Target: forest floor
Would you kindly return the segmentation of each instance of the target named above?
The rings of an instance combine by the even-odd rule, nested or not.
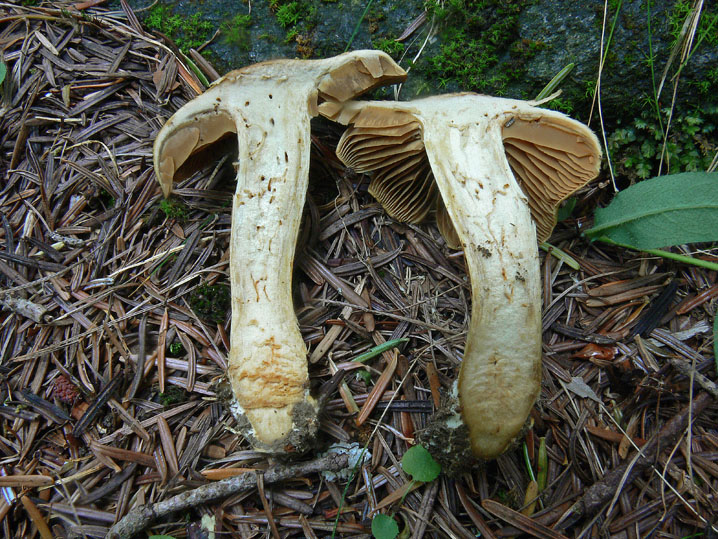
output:
[[[718,399],[712,328],[718,293],[717,272],[586,240],[581,234],[598,202],[605,203],[605,175],[578,193],[574,215],[558,224],[549,243],[574,258],[578,270],[542,250],[540,256],[543,291],[543,380],[528,430],[514,449],[455,478],[443,474],[427,483],[413,482],[400,463],[458,373],[471,309],[471,294],[462,251],[449,250],[434,224],[408,225],[391,220],[367,192],[368,178],[345,169],[332,154],[341,129],[327,122],[314,125],[311,176],[293,283],[298,324],[314,361],[310,364],[311,387],[318,388],[339,370],[347,370],[342,384],[330,386],[321,420],[317,452],[285,462],[254,451],[237,432],[235,420],[214,391],[225,370],[229,345],[229,241],[234,172],[230,154],[176,185],[172,198],[164,201],[152,167],[152,144],[161,125],[184,103],[205,87],[167,43],[143,30],[130,11],[122,15],[0,5],[0,50],[8,68],[0,120],[0,381],[0,487],[0,533],[5,537],[104,537],[110,527],[134,509],[162,501],[175,510],[183,500],[190,505],[144,522],[154,533],[178,537],[209,537],[208,529],[224,537],[367,536],[376,513],[392,515],[404,537],[649,537],[715,537],[718,508]],[[331,445],[356,443],[367,449],[365,460],[338,479],[316,471],[338,463],[318,454]],[[235,477],[234,490],[187,502],[188,491]],[[352,359],[393,338],[407,341],[360,364]],[[706,249],[693,255],[716,262],[718,251]],[[198,64],[210,81],[217,77],[209,66]]]

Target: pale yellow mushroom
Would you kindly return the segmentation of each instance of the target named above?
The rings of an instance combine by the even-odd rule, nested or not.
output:
[[[487,460],[503,453],[524,425],[541,387],[541,288],[536,239],[547,240],[556,222],[557,204],[598,174],[601,154],[599,143],[588,127],[560,113],[534,106],[529,102],[471,94],[455,94],[408,102],[354,102],[320,105],[320,113],[349,126],[340,141],[336,153],[345,164],[363,172],[374,171],[370,192],[381,202],[389,214],[402,221],[420,222],[435,206],[437,222],[448,243],[464,250],[472,291],[472,308],[464,355],[456,387],[457,416],[441,415],[445,430],[468,429],[466,437],[474,456]],[[456,457],[456,449],[447,439],[443,445]]]
[[[272,452],[302,451],[308,448],[317,428],[317,405],[309,392],[306,350],[293,309],[291,289],[293,260],[308,180],[310,148],[310,121],[321,103],[339,104],[377,86],[404,80],[406,73],[381,51],[355,51],[335,57],[321,60],[278,60],[252,65],[225,75],[204,93],[186,104],[173,115],[159,133],[154,146],[155,172],[166,197],[170,194],[175,175],[188,158],[230,135],[238,139],[238,159],[237,184],[232,211],[230,266],[232,305],[231,347],[228,363],[228,375],[235,397],[232,408],[246,436],[256,449]]]

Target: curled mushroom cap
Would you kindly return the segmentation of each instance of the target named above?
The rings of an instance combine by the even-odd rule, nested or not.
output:
[[[237,136],[239,155],[236,192],[233,200],[230,257],[232,308],[231,344],[228,363],[228,376],[235,398],[232,408],[245,434],[257,449],[273,452],[304,451],[316,431],[317,404],[309,393],[306,350],[293,309],[291,290],[292,265],[308,180],[310,145],[310,121],[320,103],[339,104],[377,86],[402,81],[406,73],[381,51],[355,51],[335,57],[321,60],[276,60],[253,65],[225,75],[204,93],[186,104],[171,117],[159,133],[154,146],[155,171],[165,196],[170,194],[175,176],[191,156],[230,136]]]
[[[437,207],[437,223],[450,244],[463,247],[472,287],[472,309],[464,356],[457,384],[461,422],[454,422],[467,430],[471,451],[477,458],[492,459],[504,451],[521,430],[540,390],[541,360],[541,329],[540,278],[536,240],[548,238],[556,222],[557,205],[598,174],[601,152],[596,136],[584,125],[557,112],[535,107],[528,102],[470,94],[455,94],[408,102],[350,102],[340,106],[329,104],[320,106],[320,113],[349,126],[336,149],[339,159],[358,170],[375,172],[370,190],[393,217],[417,223],[427,215],[430,208]]]

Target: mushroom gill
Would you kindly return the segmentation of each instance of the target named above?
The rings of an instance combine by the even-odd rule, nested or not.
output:
[[[402,222],[419,223],[427,217],[438,200],[438,193],[422,140],[421,125],[411,114],[378,108],[366,107],[353,120],[353,125],[345,131],[337,146],[337,155],[342,162],[361,173],[377,171],[369,185],[369,191],[382,205],[390,216]]]
[[[502,133],[506,156],[513,173],[527,197],[530,209],[536,224],[538,241],[542,242],[547,240],[556,224],[557,210],[561,202],[597,175],[600,151],[595,140],[575,131],[575,122],[559,117],[544,117],[536,119],[512,118],[504,124]]]
[[[345,164],[362,173],[375,172],[368,190],[382,205],[390,216],[401,222],[420,223],[433,213],[438,227],[448,246],[457,249],[461,247],[443,201],[438,193],[422,140],[422,126],[412,114],[367,105],[357,112],[350,104],[348,110],[356,114],[341,138],[337,148],[337,155]],[[601,154],[596,141],[575,130],[575,122],[567,118],[539,116],[534,118],[511,117],[502,128],[505,154],[512,171],[527,199],[536,226],[538,242],[546,241],[555,227],[558,207],[567,197],[596,176],[599,163],[595,156]]]

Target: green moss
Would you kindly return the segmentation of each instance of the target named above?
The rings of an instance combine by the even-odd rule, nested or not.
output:
[[[99,198],[103,205],[108,208],[114,208],[116,201],[112,194],[107,191],[102,189],[99,194]]]
[[[528,61],[545,46],[540,42],[517,39],[519,14],[532,0],[499,1],[495,0],[448,0],[441,4],[435,0],[430,0],[426,9],[435,16],[441,27],[439,53],[428,57],[423,69],[428,77],[438,81],[439,89],[456,89],[504,95],[507,87],[512,81],[519,80],[526,70]]]
[[[249,50],[251,46],[251,36],[248,29],[252,24],[251,15],[247,14],[238,14],[231,19],[223,22],[219,27],[225,43],[238,47],[242,50]]]
[[[201,285],[192,292],[189,299],[189,303],[192,309],[202,318],[218,323],[223,323],[231,307],[231,299],[230,288],[225,285]]]
[[[317,8],[310,0],[295,0],[287,2],[286,0],[270,0],[270,9],[275,15],[278,24],[286,30],[285,43],[296,41],[297,45],[297,54],[303,58],[308,58],[312,56],[314,48],[311,37],[312,31],[316,25]]]
[[[554,99],[547,103],[547,107],[551,109],[559,111],[569,115],[574,112],[574,106],[571,100],[559,97]]]
[[[298,2],[295,1],[285,4],[279,7],[276,13],[276,17],[279,24],[282,28],[293,26],[298,22],[302,16],[302,5]]]
[[[178,356],[183,355],[186,351],[182,343],[180,342],[174,341],[176,342],[171,343],[169,347],[169,352],[174,356]]]
[[[165,393],[158,393],[157,399],[161,405],[165,406],[169,406],[180,403],[185,402],[188,398],[188,393],[180,387],[174,385],[167,387]]]
[[[377,40],[372,42],[374,48],[385,52],[389,55],[397,61],[405,51],[405,43],[395,41],[394,39],[381,38]]]
[[[162,199],[159,204],[160,209],[168,219],[175,219],[179,221],[185,221],[189,215],[189,209],[185,204],[174,198]]]
[[[203,20],[200,12],[187,16],[173,14],[171,9],[167,6],[159,4],[150,9],[143,22],[146,27],[164,34],[171,38],[182,51],[186,53],[191,48],[198,48],[210,38],[214,26],[209,21]]]
[[[310,20],[316,12],[316,8],[307,2],[299,1],[293,1],[285,3],[275,2],[271,3],[276,7],[275,15],[280,26],[285,29],[292,28],[302,21]]]

